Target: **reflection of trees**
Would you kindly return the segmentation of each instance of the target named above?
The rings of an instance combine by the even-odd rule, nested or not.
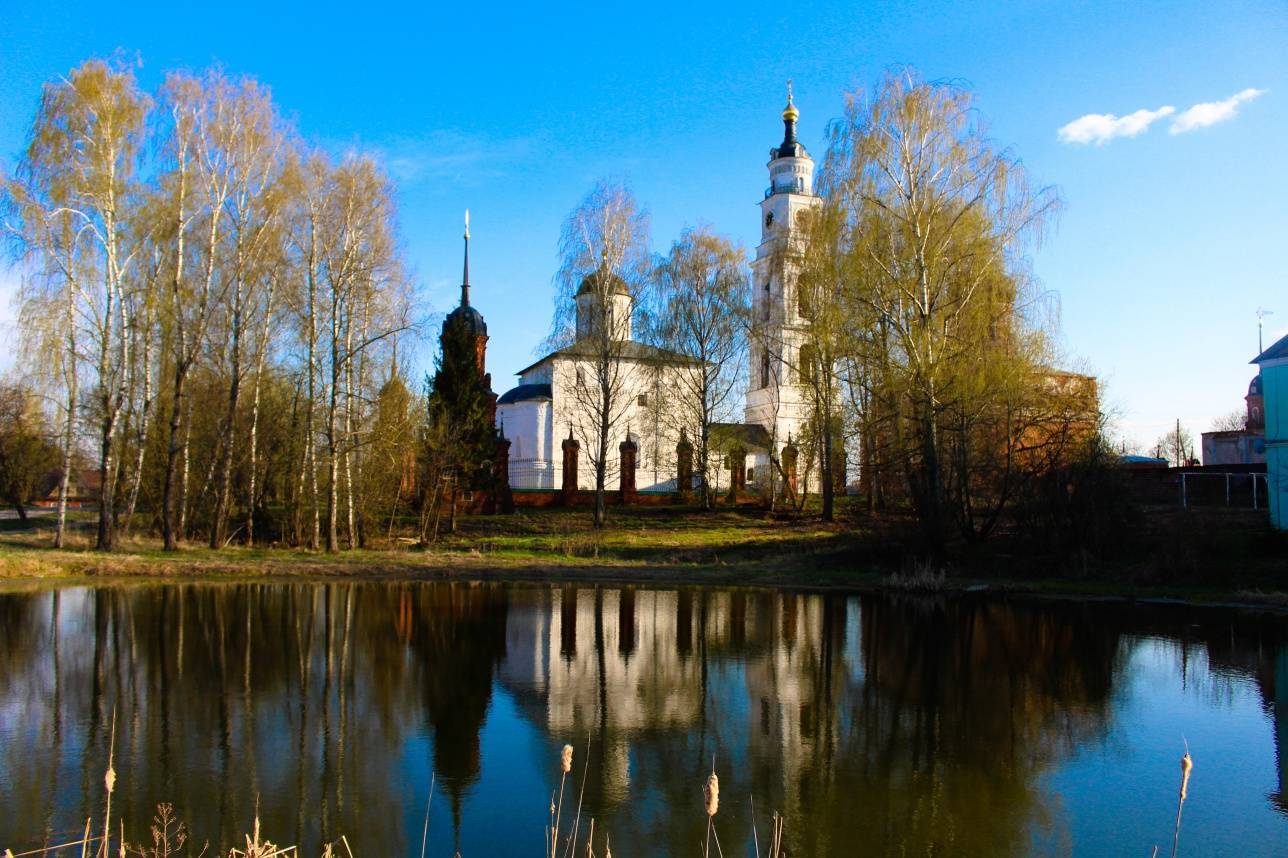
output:
[[[1079,740],[1104,729],[1119,646],[1117,632],[1099,627],[1079,611],[970,601],[889,600],[680,590],[632,592],[629,611],[615,590],[563,590],[541,623],[525,617],[523,627],[549,640],[524,646],[522,663],[537,671],[531,682],[512,682],[519,695],[535,695],[524,709],[558,740],[589,732],[596,738],[587,807],[624,842],[655,844],[658,851],[678,855],[703,835],[696,791],[715,753],[721,769],[725,850],[734,853],[749,836],[748,797],[754,794],[761,809],[785,809],[794,853],[837,854],[864,843],[875,855],[888,851],[1000,854],[1022,852],[1031,827],[1045,820],[1037,778]],[[634,628],[639,643],[629,659],[617,645],[625,628]],[[594,643],[594,653],[562,646],[570,637]],[[503,678],[519,666],[506,662]]]
[[[193,832],[217,845],[235,843],[258,808],[267,833],[316,854],[322,841],[345,833],[358,855],[404,852],[401,828],[388,825],[388,809],[400,804],[402,785],[394,774],[406,739],[427,720],[434,736],[434,764],[445,789],[455,796],[479,775],[478,736],[490,698],[492,666],[504,651],[505,593],[501,588],[446,584],[384,586],[255,584],[101,588],[0,596],[0,713],[5,724],[19,724],[31,740],[5,742],[0,761],[0,844],[33,844],[101,811],[102,778],[115,710],[118,784],[114,814],[143,826],[159,800],[172,801]]]
[[[846,708],[853,721],[840,749],[847,759],[844,766],[822,761],[833,774],[831,791],[800,807],[800,836],[809,838],[820,848],[855,839],[911,854],[1022,854],[1032,825],[1046,820],[1037,777],[1078,742],[1105,728],[1118,648],[1118,634],[1102,629],[1078,611],[1015,607],[1005,603],[964,600],[871,599],[862,603],[863,681]],[[848,816],[845,827],[827,823]]]
[[[416,612],[410,635],[411,649],[415,655],[426,710],[432,726],[434,741],[434,768],[451,800],[458,847],[463,793],[480,775],[480,745],[479,736],[491,698],[494,666],[504,657],[507,608],[506,590],[494,585],[416,588]]]
[[[530,745],[545,783],[514,783],[516,815],[504,825],[523,843],[539,839],[545,793],[557,787],[556,750],[566,740],[577,746],[578,773],[589,735],[592,761],[584,814],[634,854],[690,854],[705,830],[699,789],[715,754],[723,785],[719,829],[726,854],[746,853],[750,838],[748,798],[754,795],[762,829],[772,808],[787,812],[790,853],[1025,854],[1032,830],[1049,822],[1040,780],[1071,748],[1104,730],[1111,716],[1115,678],[1130,649],[1129,635],[1149,634],[1177,642],[1178,659],[1194,659],[1193,694],[1218,693],[1222,677],[1256,677],[1283,739],[1288,730],[1288,668],[1282,624],[1237,618],[1226,625],[1187,612],[987,600],[810,596],[747,591],[624,589],[580,586],[510,589],[495,584],[335,584],[134,586],[0,595],[0,721],[9,731],[0,753],[0,846],[36,845],[43,834],[98,813],[112,713],[117,715],[118,808],[130,824],[145,825],[157,800],[172,800],[199,837],[228,845],[248,823],[258,798],[266,832],[316,855],[321,840],[345,832],[357,855],[407,854],[419,836],[429,762],[467,831],[493,824],[472,816],[464,798],[481,776],[480,737],[497,677],[538,730]],[[492,774],[510,788],[509,771]]]

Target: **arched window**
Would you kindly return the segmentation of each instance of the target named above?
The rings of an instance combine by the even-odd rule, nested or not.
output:
[[[766,388],[770,386],[770,357],[768,347],[762,349],[761,354],[761,379],[760,388]]]
[[[798,281],[796,288],[797,294],[798,314],[803,318],[810,319],[811,311],[811,306],[809,298],[809,290],[806,285]]]
[[[761,317],[763,321],[768,321],[770,317],[771,286],[771,282],[767,279],[764,284],[761,312]]]
[[[817,351],[812,345],[806,344],[801,347],[799,351],[798,364],[798,379],[800,384],[811,384],[814,379],[814,366],[817,359]]]

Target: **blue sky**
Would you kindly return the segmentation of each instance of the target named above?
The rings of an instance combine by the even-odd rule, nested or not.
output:
[[[625,176],[652,216],[654,244],[663,250],[687,224],[707,223],[752,248],[759,237],[756,204],[766,183],[766,150],[780,138],[784,81],[794,78],[804,143],[820,157],[825,122],[842,111],[844,91],[869,86],[891,64],[912,63],[928,78],[956,78],[971,84],[994,137],[1015,150],[1038,182],[1059,186],[1068,208],[1034,261],[1037,277],[1060,298],[1065,352],[1101,377],[1121,434],[1149,444],[1179,418],[1197,433],[1242,402],[1256,348],[1256,308],[1268,307],[1267,340],[1288,332],[1288,177],[1282,155],[1288,132],[1288,5],[1280,1],[1238,3],[762,3],[605,6],[464,4],[354,5],[28,3],[0,0],[0,163],[10,165],[22,146],[42,83],[86,59],[122,49],[141,58],[141,84],[152,89],[167,69],[219,64],[267,83],[303,136],[338,151],[354,146],[382,154],[398,185],[403,240],[421,288],[423,313],[443,311],[457,300],[462,209],[471,208],[473,297],[490,327],[489,367],[499,392],[530,359],[549,324],[560,221],[599,176]],[[1061,142],[1058,130],[1089,114],[1122,116],[1172,106],[1140,133],[1100,142]],[[1169,132],[1193,105],[1220,103],[1247,89],[1262,90],[1220,121],[1180,133]],[[1084,134],[1125,129],[1104,117],[1074,126]],[[1223,111],[1214,107],[1188,116],[1211,120]],[[0,273],[6,302],[15,275]]]

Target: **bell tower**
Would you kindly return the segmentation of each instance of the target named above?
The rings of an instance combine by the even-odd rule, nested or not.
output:
[[[820,201],[813,191],[814,162],[797,138],[796,127],[799,117],[789,80],[786,106],[782,113],[784,132],[782,143],[770,149],[768,167],[770,183],[760,203],[762,233],[753,264],[753,322],[749,352],[749,384],[744,421],[764,426],[777,452],[800,432],[808,417],[808,391],[801,383],[799,353],[804,343],[804,326],[796,283],[802,241],[799,230],[801,214],[818,206]]]

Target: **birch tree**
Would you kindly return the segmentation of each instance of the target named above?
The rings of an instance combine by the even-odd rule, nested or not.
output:
[[[1031,189],[1022,165],[1012,153],[997,148],[982,132],[969,91],[952,85],[926,83],[909,70],[890,72],[871,95],[851,94],[844,117],[832,124],[820,188],[843,220],[848,260],[843,297],[851,330],[877,332],[889,339],[883,380],[872,388],[898,418],[893,434],[915,507],[931,545],[942,547],[948,515],[948,461],[944,435],[948,416],[968,393],[963,368],[989,357],[977,347],[1004,332],[1023,333],[1022,307],[994,287],[1023,273],[1025,248],[1041,236],[1045,222],[1059,207],[1053,189]],[[870,337],[855,346],[871,353]]]
[[[80,410],[81,327],[84,321],[90,292],[86,281],[95,277],[88,226],[69,206],[75,187],[72,173],[52,168],[50,159],[42,153],[42,142],[33,134],[15,177],[3,181],[4,236],[20,269],[26,272],[19,294],[19,326],[22,354],[41,356],[31,368],[37,377],[53,388],[59,405],[60,449],[61,458],[54,546],[61,549],[65,542],[67,504],[71,485]],[[52,97],[47,90],[45,102]]]
[[[356,359],[373,345],[388,338],[404,327],[395,308],[386,323],[373,327],[363,321],[364,308],[379,295],[386,297],[399,294],[401,273],[396,258],[392,195],[387,179],[371,159],[354,157],[337,165],[327,178],[317,240],[322,305],[325,313],[325,413],[324,428],[328,494],[326,544],[327,551],[338,551],[340,471],[344,457],[352,449],[352,427],[345,429],[350,402],[343,387]]]
[[[648,220],[624,182],[599,181],[564,221],[558,246],[562,263],[556,277],[556,311],[548,344],[567,349],[576,359],[574,378],[567,380],[565,395],[571,402],[570,415],[595,474],[594,527],[602,528],[606,520],[606,484],[613,461],[610,443],[631,412],[635,393],[630,387],[630,367],[626,357],[636,359],[629,336],[631,320],[628,308],[640,294],[648,271]]]
[[[232,179],[225,167],[216,136],[224,106],[203,80],[186,73],[169,74],[161,92],[163,168],[159,178],[167,209],[164,236],[170,250],[169,284],[161,310],[167,331],[170,368],[169,403],[160,515],[165,550],[175,550],[183,538],[190,422],[183,419],[190,414],[187,386],[192,371],[203,351],[212,316],[223,297],[225,282],[217,279],[227,201],[232,189]]]
[[[835,208],[826,204],[801,214],[800,227],[803,234],[796,285],[799,314],[803,321],[804,340],[792,355],[784,356],[789,372],[795,372],[797,382],[807,390],[809,414],[805,437],[798,441],[812,452],[806,457],[818,462],[823,521],[833,521],[837,483],[843,483],[845,460],[841,407],[841,378],[838,372],[846,366],[841,357],[846,350],[850,328],[843,314],[840,301],[847,275],[843,238],[842,219]]]
[[[56,544],[63,545],[65,512],[83,431],[92,429],[99,452],[99,548],[110,549],[120,527],[130,530],[136,511],[156,516],[165,548],[177,550],[190,526],[217,548],[228,543],[230,520],[249,544],[261,539],[260,520],[278,530],[271,504],[282,497],[295,524],[286,535],[317,547],[326,508],[329,548],[345,530],[350,546],[362,544],[368,515],[366,468],[376,384],[392,359],[385,339],[406,327],[409,288],[401,263],[390,184],[372,159],[353,157],[337,163],[325,155],[304,153],[263,86],[248,78],[231,78],[220,70],[170,74],[159,89],[156,111],[126,70],[93,60],[45,88],[24,156],[0,185],[4,236],[24,276],[20,312],[28,368],[57,400],[61,473]]]
[[[258,309],[271,317],[276,266],[274,254],[281,228],[280,215],[284,204],[278,185],[284,165],[282,151],[287,137],[267,90],[249,78],[234,83],[214,75],[206,82],[207,96],[216,103],[218,119],[213,126],[211,158],[223,163],[230,187],[225,203],[228,228],[228,284],[224,322],[227,336],[227,404],[221,428],[213,518],[209,544],[214,549],[223,544],[232,495],[233,449],[250,333],[261,293],[268,293]]]
[[[116,488],[119,421],[126,406],[131,384],[131,304],[125,293],[140,245],[133,204],[138,188],[134,172],[141,148],[150,101],[138,88],[131,72],[92,59],[71,72],[68,78],[45,86],[30,140],[18,171],[29,177],[29,187],[53,192],[44,200],[55,207],[42,212],[46,225],[51,218],[74,237],[60,244],[78,257],[69,267],[70,285],[78,294],[75,304],[81,330],[77,339],[77,356],[82,348],[93,375],[91,418],[97,421],[100,489],[96,545],[99,550],[112,550],[116,531]]]
[[[664,399],[666,418],[681,428],[694,430],[697,446],[697,472],[702,478],[704,508],[713,504],[713,479],[711,455],[711,428],[714,423],[732,418],[743,376],[746,335],[750,325],[750,286],[745,253],[727,239],[704,228],[686,229],[655,268],[650,282],[649,333],[658,346],[689,356],[701,364],[700,372],[674,374],[679,388]]]

